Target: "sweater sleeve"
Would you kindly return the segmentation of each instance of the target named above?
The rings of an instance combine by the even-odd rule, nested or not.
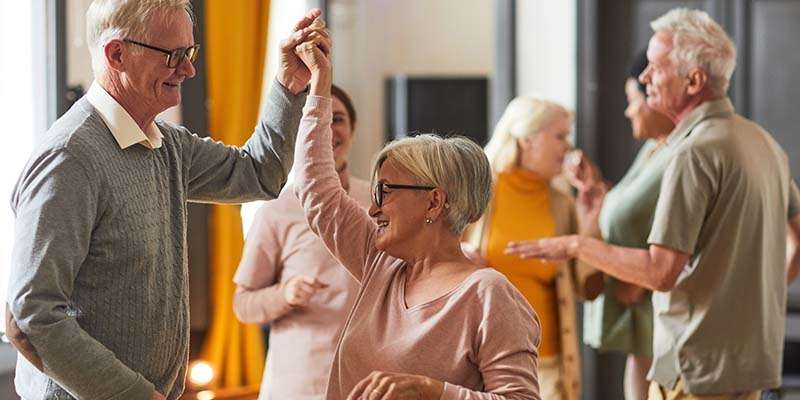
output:
[[[374,246],[377,226],[364,209],[343,190],[336,173],[331,142],[331,99],[317,96],[309,96],[300,125],[295,160],[296,173],[295,192],[301,203],[312,231],[320,237],[328,249],[348,270],[353,277],[361,283],[367,266],[374,264],[378,253]]]
[[[239,320],[246,323],[267,323],[277,319],[288,313],[292,308],[286,301],[283,295],[280,280],[282,270],[281,253],[286,244],[282,239],[278,230],[283,222],[277,212],[272,207],[275,202],[267,202],[257,212],[246,239],[242,256],[239,266],[234,277],[237,288],[234,297],[234,310]]]
[[[8,296],[11,311],[21,330],[28,338],[42,360],[45,374],[74,396],[81,399],[150,399],[155,387],[140,374],[126,366],[106,347],[88,334],[78,323],[74,312],[69,311],[75,282],[88,252],[98,209],[98,192],[84,167],[64,150],[54,150],[46,153],[31,161],[21,176],[12,198],[12,207],[15,213],[15,236]],[[26,360],[21,359],[18,368],[35,369]]]
[[[494,278],[482,296],[483,319],[476,335],[477,363],[485,385],[483,391],[475,391],[446,382],[441,400],[540,400],[538,376],[538,346],[540,338],[540,326],[537,316],[519,292],[508,281]]]
[[[243,147],[228,146],[220,142],[188,133],[181,135],[183,158],[185,163],[186,179],[189,200],[201,202],[236,203],[276,198],[284,184],[291,166],[296,135],[305,95],[294,95],[276,81],[266,99],[266,105],[252,135]]]

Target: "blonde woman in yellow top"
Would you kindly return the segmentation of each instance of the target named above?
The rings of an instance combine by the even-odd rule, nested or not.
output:
[[[530,97],[518,97],[510,102],[499,122],[485,150],[492,168],[494,183],[493,197],[483,218],[471,226],[465,234],[465,240],[475,252],[474,257],[503,273],[525,297],[538,315],[541,323],[541,341],[539,345],[539,372],[542,398],[550,400],[578,400],[580,396],[580,365],[576,326],[575,303],[578,286],[592,290],[582,290],[584,295],[597,294],[601,289],[602,277],[583,278],[591,274],[584,266],[563,268],[556,262],[525,260],[503,253],[508,242],[555,236],[579,231],[572,198],[554,187],[553,180],[561,174],[563,161],[571,147],[568,137],[571,129],[572,115],[566,108],[554,102]]]

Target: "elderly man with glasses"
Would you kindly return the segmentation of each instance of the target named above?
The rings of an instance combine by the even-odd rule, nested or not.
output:
[[[702,10],[674,9],[651,23],[654,32],[647,51],[648,65],[639,80],[646,84],[648,105],[671,119],[677,125],[666,141],[678,146],[665,172],[648,240],[649,250],[612,246],[594,238],[571,236],[510,245],[507,251],[524,257],[577,258],[618,279],[653,290],[654,326],[653,361],[648,378],[653,381],[649,393],[650,400],[758,400],[761,390],[780,386],[785,323],[787,282],[796,275],[800,262],[798,245],[787,260],[787,231],[796,245],[800,236],[800,193],[790,174],[787,155],[765,129],[737,114],[726,94],[735,65],[736,49],[725,31]]]
[[[18,360],[15,385],[23,399],[176,399],[182,394],[187,363],[189,331],[186,232],[187,201],[235,203],[277,197],[290,169],[296,134],[310,74],[293,51],[303,41],[329,51],[330,38],[314,9],[296,25],[294,34],[282,43],[280,71],[266,102],[266,110],[247,143],[240,148],[200,138],[183,127],[156,120],[156,115],[181,102],[181,82],[194,76],[197,53],[190,0],[94,0],[87,14],[87,34],[95,80],[87,94],[51,127],[30,158],[16,186],[11,203],[16,216],[15,237],[7,311],[10,339],[25,357]]]

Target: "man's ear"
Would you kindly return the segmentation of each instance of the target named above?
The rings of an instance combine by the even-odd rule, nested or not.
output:
[[[702,92],[707,86],[709,77],[706,71],[699,68],[693,68],[689,73],[687,78],[688,80],[687,94],[694,96]]]
[[[110,68],[114,70],[120,71],[124,69],[124,62],[128,54],[125,50],[125,43],[121,40],[117,39],[113,39],[104,46],[104,53],[106,65]]]

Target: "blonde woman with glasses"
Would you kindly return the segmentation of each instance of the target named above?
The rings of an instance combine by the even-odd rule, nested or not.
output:
[[[490,196],[491,174],[483,149],[464,138],[444,139],[430,135],[399,140],[382,149],[373,168],[373,203],[367,213],[343,190],[338,182],[331,145],[330,61],[318,47],[301,45],[296,50],[312,72],[310,92],[302,117],[294,164],[297,172],[295,188],[311,228],[359,284],[358,293],[336,349],[327,390],[328,399],[540,399],[537,378],[537,348],[540,330],[535,314],[517,290],[502,274],[469,261],[461,250],[460,237],[465,226],[481,217]]]

